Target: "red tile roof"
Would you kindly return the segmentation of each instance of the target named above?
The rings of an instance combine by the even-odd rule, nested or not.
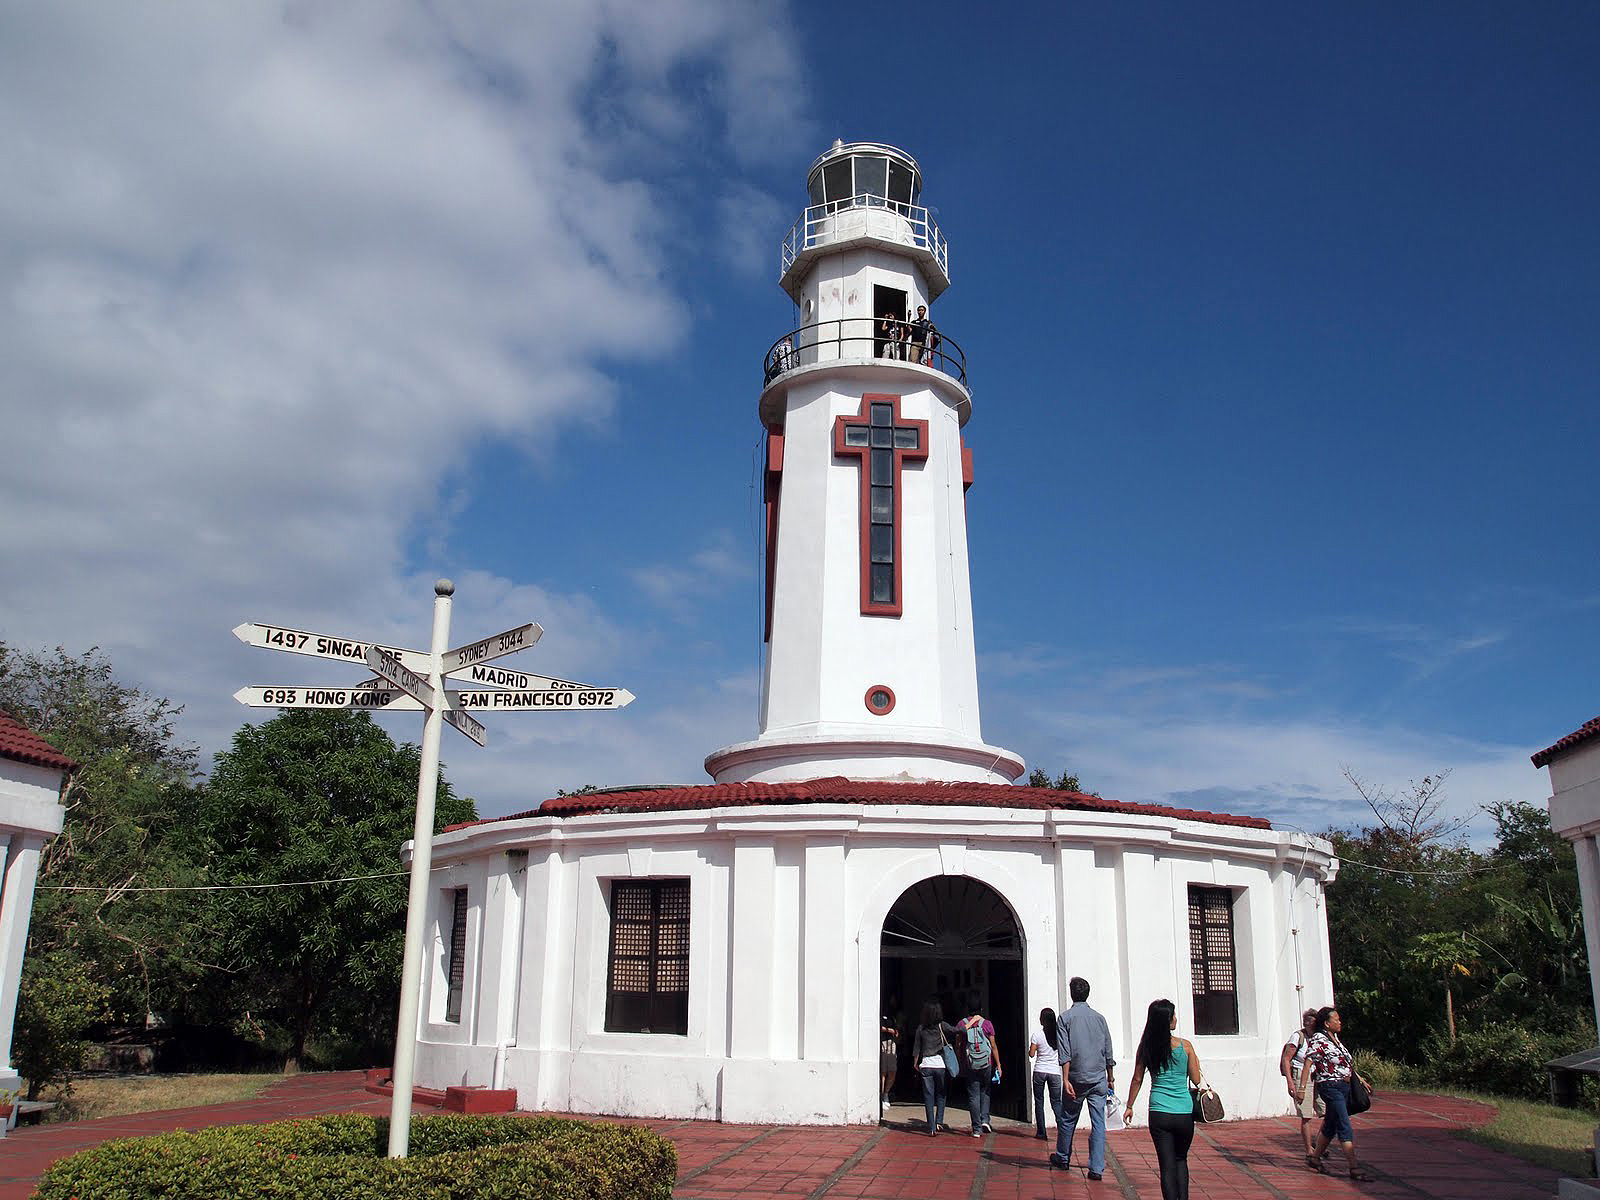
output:
[[[58,751],[43,738],[29,730],[9,714],[0,709],[0,757],[39,766],[64,770],[72,770],[77,766],[76,762]]]
[[[1074,792],[978,782],[906,782],[852,781],[839,776],[779,784],[745,783],[642,789],[563,796],[548,800],[535,810],[454,825],[450,829],[535,816],[564,817],[598,813],[659,812],[768,805],[838,804],[966,806],[1043,811],[1061,809],[1162,817],[1249,828],[1272,829],[1270,822],[1262,818],[1116,801]]]
[[[1543,767],[1563,752],[1579,744],[1600,736],[1600,717],[1596,717],[1575,731],[1567,735],[1548,747],[1531,756],[1531,761],[1536,768]]]

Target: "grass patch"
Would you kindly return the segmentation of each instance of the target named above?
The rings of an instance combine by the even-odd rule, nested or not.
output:
[[[268,1085],[285,1077],[275,1074],[209,1074],[79,1078],[72,1082],[70,1094],[47,1094],[44,1098],[58,1102],[45,1119],[54,1121],[71,1121],[128,1115],[247,1100],[255,1097]]]
[[[1452,1090],[1449,1094],[1493,1105],[1498,1109],[1496,1117],[1481,1127],[1459,1131],[1457,1136],[1577,1178],[1593,1177],[1593,1170],[1587,1151],[1592,1149],[1597,1117],[1593,1110],[1564,1108],[1525,1100]]]

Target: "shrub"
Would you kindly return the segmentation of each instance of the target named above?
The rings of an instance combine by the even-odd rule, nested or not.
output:
[[[1490,1022],[1474,1028],[1460,1028],[1454,1045],[1441,1035],[1432,1036],[1424,1046],[1425,1060],[1420,1070],[1437,1083],[1479,1092],[1541,1100],[1549,1096],[1549,1083],[1545,1063],[1594,1042],[1592,1026],[1588,1031],[1570,1029],[1559,1034],[1508,1022]]]
[[[1379,1092],[1397,1089],[1406,1085],[1413,1069],[1397,1061],[1384,1058],[1370,1050],[1359,1050],[1354,1055],[1354,1069]]]
[[[673,1145],[647,1129],[558,1118],[445,1115],[418,1119],[412,1125],[408,1159],[386,1159],[388,1120],[346,1114],[256,1126],[235,1126],[109,1142],[57,1162],[45,1172],[33,1200],[211,1200],[234,1195],[290,1200],[670,1200],[678,1161]]]
[[[28,1082],[27,1099],[37,1099],[43,1088],[62,1082],[70,1093],[69,1073],[80,1069],[91,1044],[85,1035],[88,1028],[108,1016],[109,989],[93,978],[87,967],[59,953],[27,958],[18,993],[13,1050],[14,1065]]]

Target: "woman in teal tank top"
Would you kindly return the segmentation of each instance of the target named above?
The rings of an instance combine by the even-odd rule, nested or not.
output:
[[[1130,1126],[1135,1118],[1135,1101],[1148,1071],[1150,1077],[1149,1122],[1150,1134],[1158,1160],[1163,1200],[1189,1200],[1187,1155],[1194,1136],[1193,1100],[1189,1084],[1200,1085],[1201,1073],[1197,1055],[1189,1040],[1172,1035],[1177,1023],[1175,1006],[1170,1000],[1159,999],[1149,1005],[1146,1025],[1138,1046],[1132,1083],[1126,1100],[1125,1117]]]

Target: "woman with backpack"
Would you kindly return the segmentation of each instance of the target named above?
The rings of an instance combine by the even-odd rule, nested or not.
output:
[[[1001,1071],[994,1027],[981,1013],[979,996],[974,991],[971,1007],[971,1015],[961,1023],[962,1071],[967,1081],[972,1136],[976,1138],[992,1131],[989,1121],[993,1085],[1000,1081]]]
[[[1032,1034],[1028,1051],[1029,1058],[1034,1060],[1032,1077],[1037,1140],[1046,1140],[1044,1097],[1048,1088],[1051,1110],[1059,1127],[1063,1089],[1061,1068],[1058,1053],[1057,1016],[1052,1008],[1044,1008],[1040,1014],[1041,1029]]]
[[[1310,1007],[1302,1014],[1302,1027],[1289,1037],[1281,1051],[1279,1063],[1280,1074],[1286,1079],[1289,1095],[1298,1112],[1302,1140],[1306,1156],[1314,1153],[1314,1137],[1311,1127],[1312,1120],[1322,1115],[1321,1107],[1314,1094],[1302,1098],[1300,1084],[1310,1040],[1314,1032],[1318,1010]]]
[[[920,1022],[913,1039],[913,1059],[921,1076],[929,1137],[935,1136],[944,1123],[949,1074],[944,1054],[947,1047],[951,1047],[963,1036],[962,1031],[944,1020],[942,1005],[936,1000],[931,999],[923,1005]]]

